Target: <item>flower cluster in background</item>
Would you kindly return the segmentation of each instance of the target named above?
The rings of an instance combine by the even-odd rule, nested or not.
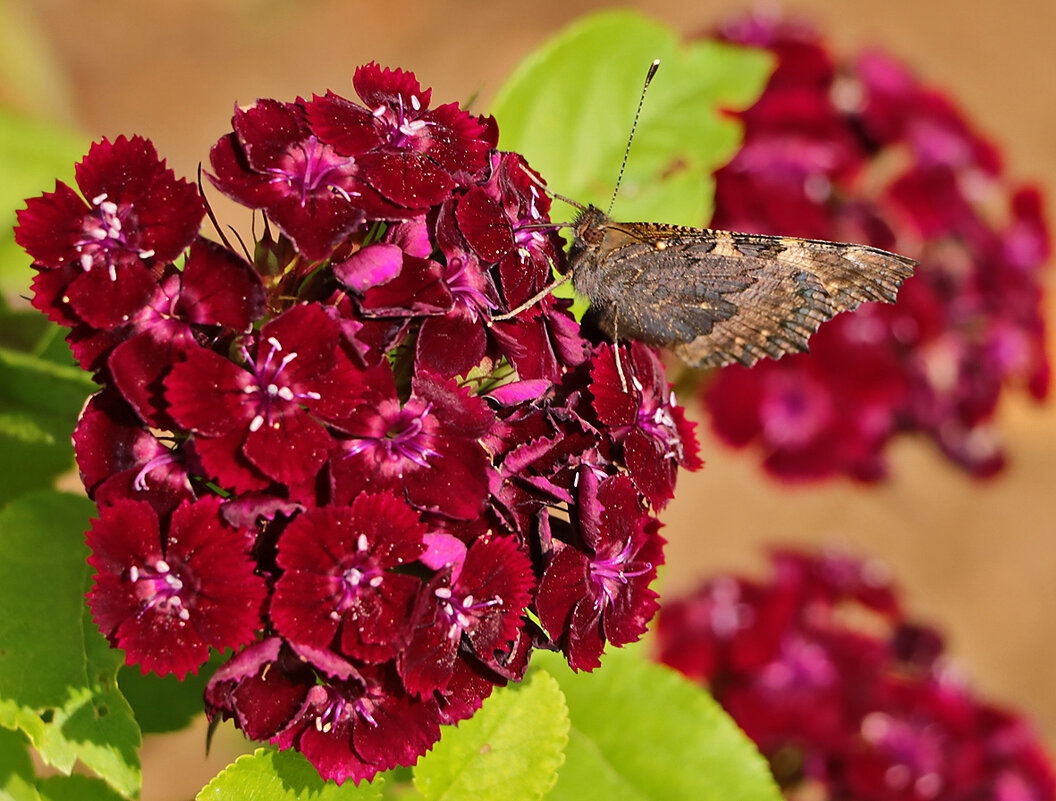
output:
[[[759,102],[742,114],[746,141],[735,158],[717,173],[715,228],[867,243],[920,260],[915,276],[903,285],[897,305],[870,304],[825,325],[811,340],[811,352],[745,369],[735,365],[719,372],[703,391],[713,430],[730,445],[760,447],[767,471],[785,479],[814,479],[840,474],[871,481],[885,476],[884,447],[899,432],[918,431],[930,437],[952,461],[977,476],[999,471],[1004,459],[991,421],[1004,387],[1018,384],[1039,400],[1048,393],[1049,372],[1040,307],[1042,266],[1050,251],[1038,189],[1008,186],[997,149],[980,135],[945,94],[921,84],[900,62],[872,51],[849,63],[837,63],[816,32],[806,27],[753,16],[724,27],[720,35],[729,41],[767,48],[777,57],[777,68]]]
[[[940,633],[909,619],[883,565],[838,554],[779,551],[773,554],[774,576],[767,582],[727,576],[713,577],[690,596],[663,604],[657,626],[660,659],[688,676],[708,684],[717,699],[765,754],[787,796],[865,801],[1046,801],[1056,798],[1056,782],[1050,762],[1024,718],[974,697],[945,655]]]
[[[593,670],[606,644],[638,640],[658,606],[650,584],[663,557],[655,512],[672,497],[677,466],[699,467],[692,427],[675,404],[656,354],[639,345],[613,347],[585,340],[564,301],[548,298],[510,319],[492,320],[545,288],[562,255],[540,179],[517,154],[496,151],[496,122],[432,100],[410,73],[369,64],[354,74],[359,103],[331,94],[288,103],[265,99],[235,112],[232,131],[212,148],[208,178],[219,191],[265,217],[251,251],[198,235],[208,207],[196,186],[173,175],[145,138],[97,142],[76,169],[77,190],[61,183],[20,211],[16,238],[35,260],[34,306],[65,327],[75,359],[102,385],[83,411],[74,436],[77,465],[100,514],[87,535],[96,579],[87,601],[104,635],[145,671],[183,675],[202,666],[212,649],[240,649],[212,676],[205,695],[212,718],[231,718],[248,736],[301,750],[328,779],[361,781],[393,766],[411,764],[439,738],[439,725],[470,717],[494,686],[522,678],[532,647],[558,648],[574,669]]]

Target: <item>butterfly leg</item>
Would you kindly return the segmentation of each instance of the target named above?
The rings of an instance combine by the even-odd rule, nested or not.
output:
[[[568,282],[571,278],[571,273],[563,276],[550,284],[541,291],[528,300],[521,304],[513,310],[499,315],[493,315],[490,319],[488,323],[510,319],[543,300],[547,296],[553,292],[556,288]]]

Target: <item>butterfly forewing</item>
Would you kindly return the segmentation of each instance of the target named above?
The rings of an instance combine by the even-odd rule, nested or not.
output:
[[[912,273],[915,261],[867,246],[791,238],[744,234],[647,223],[621,223],[612,221],[594,207],[587,208],[573,226],[575,237],[569,254],[574,286],[591,300],[591,309],[603,331],[618,339],[636,339],[655,346],[668,347],[691,366],[716,367],[736,361],[749,366],[759,359],[807,349],[807,340],[824,321],[867,300],[893,301],[901,283]]]

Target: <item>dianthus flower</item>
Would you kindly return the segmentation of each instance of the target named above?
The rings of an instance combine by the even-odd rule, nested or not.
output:
[[[778,58],[776,70],[758,103],[740,115],[745,127],[745,142],[736,157],[717,173],[714,227],[754,232],[867,243],[915,258],[921,263],[894,305],[868,304],[825,325],[811,340],[811,353],[765,362],[750,371],[735,365],[718,372],[703,393],[714,431],[730,445],[760,447],[767,471],[785,479],[814,479],[842,474],[869,481],[885,476],[885,447],[900,431],[927,434],[951,460],[975,475],[993,474],[1004,461],[991,421],[1004,387],[1020,385],[1039,400],[1047,394],[1049,371],[1041,312],[1041,268],[1050,253],[1039,190],[1031,186],[1011,187],[1003,176],[999,155],[943,93],[921,84],[903,65],[877,52],[865,53],[852,62],[838,64],[815,32],[798,25],[754,17],[725,26],[720,35],[727,40],[767,48]]]
[[[1056,781],[1051,764],[1024,718],[976,698],[944,655],[942,639],[937,631],[908,619],[885,568],[878,563],[836,554],[808,554],[783,550],[774,554],[775,575],[768,583],[727,576],[712,577],[690,596],[663,605],[657,629],[661,660],[706,685],[769,760],[776,778],[791,799],[802,791],[827,799],[861,799],[865,801],[1008,801],[1050,801],[1056,797]]]
[[[566,302],[548,298],[511,319],[493,320],[543,289],[564,258],[541,180],[516,153],[498,152],[495,120],[432,102],[412,74],[369,64],[354,74],[359,103],[331,93],[289,103],[266,99],[235,111],[232,130],[211,151],[209,180],[219,191],[265,217],[252,257],[198,235],[206,203],[192,183],[177,179],[140,137],[96,144],[76,171],[82,197],[68,186],[27,202],[17,236],[36,261],[35,306],[67,327],[76,359],[104,387],[86,405],[73,439],[85,488],[101,509],[88,538],[97,575],[88,603],[105,636],[145,670],[182,675],[203,665],[210,649],[240,649],[212,677],[205,694],[209,717],[231,719],[250,737],[303,752],[327,779],[360,782],[394,766],[413,764],[440,736],[440,727],[472,716],[495,686],[522,679],[533,647],[562,650],[575,669],[594,669],[606,644],[622,645],[640,638],[657,607],[650,584],[663,557],[655,512],[671,498],[677,466],[699,467],[693,430],[674,401],[655,352],[619,346],[629,385],[619,384],[612,346],[585,339]]]

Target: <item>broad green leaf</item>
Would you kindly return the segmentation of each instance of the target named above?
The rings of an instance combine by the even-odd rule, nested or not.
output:
[[[197,801],[244,801],[248,799],[266,799],[272,801],[379,801],[381,794],[379,779],[370,784],[363,783],[357,788],[350,780],[339,786],[332,782],[324,782],[314,767],[299,753],[260,748],[252,754],[240,757],[220,773],[196,795]]]
[[[209,662],[198,670],[196,674],[189,674],[181,681],[171,675],[160,677],[152,673],[144,675],[137,667],[124,665],[118,673],[119,688],[134,710],[136,720],[144,734],[172,732],[185,728],[198,716],[203,714],[203,695],[206,684],[214,671],[227,658],[214,651]]]
[[[130,708],[117,688],[116,673],[123,656],[110,648],[90,619],[83,598],[90,581],[83,535],[96,508],[86,498],[54,492],[38,492],[21,497],[0,511],[0,725],[23,729],[44,761],[67,774],[79,760],[127,797],[139,792],[140,778],[137,749],[141,738]]]
[[[451,801],[485,799],[492,801],[527,801],[540,798],[554,785],[568,739],[568,711],[556,681],[544,671],[537,671],[524,683],[496,690],[473,717],[445,730],[441,740],[415,767],[415,786],[428,801]]]
[[[31,258],[15,244],[12,229],[16,222],[16,210],[25,207],[24,199],[54,189],[56,178],[71,183],[74,165],[87,150],[86,141],[58,126],[27,117],[6,108],[0,108],[0,292],[8,296],[27,294],[33,274]]]
[[[0,462],[0,504],[30,491],[49,488],[57,477],[73,466],[73,453],[70,436],[86,397],[97,387],[85,372],[76,367],[56,364],[46,359],[0,347],[0,446],[5,456]]]
[[[522,62],[498,94],[491,108],[499,123],[501,147],[523,153],[555,192],[606,209],[613,191],[647,69],[654,59],[661,59],[661,66],[648,91],[614,213],[619,219],[702,225],[710,218],[713,189],[711,173],[731,157],[740,141],[740,126],[721,111],[748,107],[763,89],[772,65],[767,54],[706,40],[681,44],[674,30],[633,10],[600,12],[577,21]]]
[[[55,708],[66,702],[71,687],[84,687],[88,682],[83,625],[84,595],[89,569],[85,561],[88,554],[83,535],[96,508],[86,498],[55,492],[40,492],[23,497],[0,510],[0,697],[31,709]]]
[[[533,657],[533,664],[553,674],[559,681],[570,709],[571,729],[565,764],[547,801],[580,801],[585,798],[604,798],[610,801],[782,801],[766,763],[755,747],[707,693],[672,670],[643,659],[640,648],[616,649],[604,658],[601,668],[593,673],[572,673],[558,656],[542,652]]]
[[[39,797],[35,786],[36,774],[27,749],[27,738],[20,732],[0,728],[0,798],[9,799],[13,801],[38,801]]]
[[[39,782],[38,787],[40,801],[121,801],[122,796],[104,782],[96,778],[80,775],[50,777]]]

